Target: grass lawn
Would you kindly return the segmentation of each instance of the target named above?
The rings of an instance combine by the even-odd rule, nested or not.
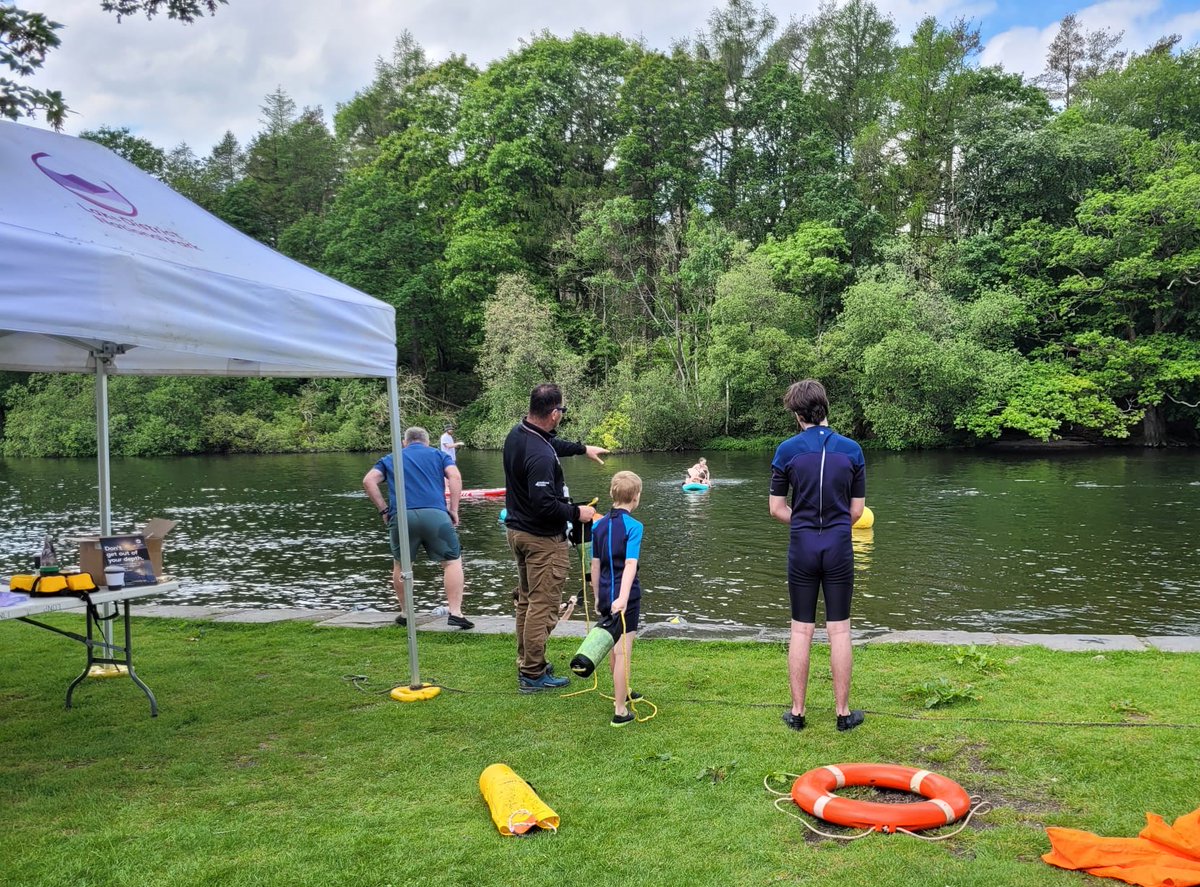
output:
[[[83,660],[80,646],[25,625],[0,624],[0,881],[7,885],[506,885],[1077,885],[1095,880],[1044,865],[1045,825],[1065,825],[1116,835],[1136,835],[1149,809],[1171,820],[1199,805],[1195,777],[1200,741],[1200,656],[1156,653],[1068,654],[1037,648],[994,648],[966,657],[939,646],[869,646],[856,650],[853,703],[872,712],[861,729],[840,735],[835,729],[826,647],[816,647],[806,731],[788,732],[778,717],[786,699],[785,654],[781,645],[640,640],[633,658],[634,687],[660,706],[653,721],[611,729],[611,703],[594,695],[517,694],[512,637],[422,634],[422,676],[459,689],[422,704],[395,703],[381,692],[408,677],[404,634],[398,629],[364,631],[289,624],[258,626],[144,619],[135,626],[139,672],[160,699],[161,715],[152,720],[145,697],[127,680],[87,681],[76,691],[73,711],[63,710],[63,694]],[[938,843],[878,834],[850,843],[814,837],[797,821],[774,809],[763,778],[849,760],[893,762],[940,771],[995,806],[954,838]],[[521,839],[499,837],[477,788],[480,771],[498,760],[513,766],[561,816],[562,830]],[[941,677],[957,688],[969,682],[980,699],[929,710],[904,691]],[[563,674],[576,643],[552,638],[551,657]],[[370,677],[364,693],[345,678],[354,673]],[[47,620],[77,630],[78,616]]]

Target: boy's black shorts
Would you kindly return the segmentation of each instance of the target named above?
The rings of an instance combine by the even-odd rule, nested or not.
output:
[[[640,620],[640,598],[628,602],[625,612],[624,623],[624,629],[628,632],[637,632]],[[604,618],[611,615],[611,606],[601,607],[600,617]]]

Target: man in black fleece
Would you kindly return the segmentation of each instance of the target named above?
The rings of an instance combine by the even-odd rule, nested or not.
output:
[[[557,439],[556,429],[568,410],[558,385],[545,382],[532,389],[528,416],[511,430],[504,443],[503,456],[506,483],[507,539],[516,561],[519,583],[515,601],[518,657],[518,689],[525,694],[568,685],[568,678],[555,676],[545,657],[546,640],[557,621],[568,570],[567,522],[591,522],[596,512],[588,505],[572,505],[564,490],[564,477],[559,457],[583,454],[603,465],[604,448]]]

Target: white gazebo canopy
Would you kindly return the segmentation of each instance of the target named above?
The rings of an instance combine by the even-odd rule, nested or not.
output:
[[[0,368],[30,371],[94,372],[96,347],[104,342],[116,347],[107,371],[111,374],[167,374],[392,377],[396,364],[394,308],[287,258],[220,221],[162,183],[96,143],[4,121],[0,125]]]
[[[113,374],[326,377],[376,377],[388,380],[407,612],[411,613],[411,559],[407,544],[396,373],[395,312],[390,306],[300,264],[232,228],[127,161],[97,143],[0,120],[0,370],[95,373],[101,534],[111,533],[107,422],[107,376]],[[413,684],[418,683],[413,619],[409,620],[409,645]]]

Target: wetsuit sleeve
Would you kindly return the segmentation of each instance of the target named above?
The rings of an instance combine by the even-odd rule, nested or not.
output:
[[[790,486],[790,482],[787,474],[785,471],[773,464],[772,467],[769,494],[773,496],[777,496],[786,497]]]
[[[562,498],[560,490],[555,490],[554,455],[547,453],[534,452],[527,455],[526,473],[527,481],[527,494],[532,514],[542,516],[549,522],[565,524],[578,518],[578,509]]]
[[[633,519],[626,517],[625,522],[626,535],[625,554],[625,559],[640,559],[640,548],[643,537],[643,524]]]
[[[583,443],[571,441],[563,440],[557,437],[552,437],[548,440],[558,456],[571,456],[582,455],[587,452],[586,447]]]
[[[857,460],[852,461],[852,466],[851,489],[850,494],[851,498],[866,498],[866,482],[865,459],[860,449]]]

